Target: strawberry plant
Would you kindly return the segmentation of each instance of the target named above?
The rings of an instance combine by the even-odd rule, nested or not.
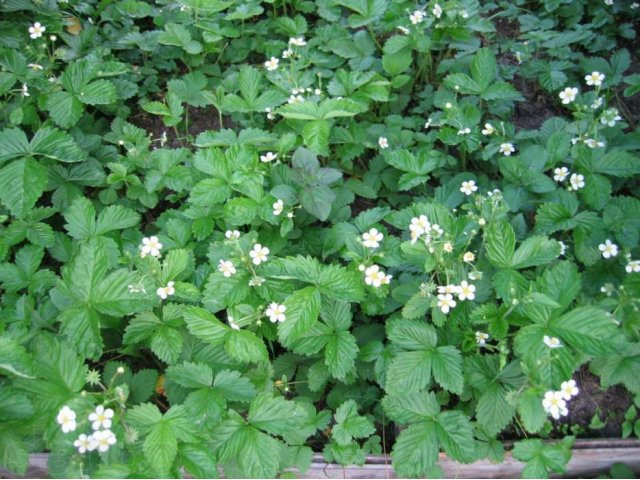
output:
[[[0,446],[0,467],[16,475],[27,472],[30,454],[47,452],[50,477],[216,477],[263,478],[306,474],[316,453],[339,465],[364,465],[369,455],[387,455],[398,477],[441,477],[440,454],[467,465],[485,457],[498,464],[508,455],[523,463],[525,478],[565,473],[576,436],[598,433],[609,420],[620,437],[638,436],[637,407],[640,396],[640,229],[638,109],[637,3],[607,1],[479,2],[475,0],[386,1],[167,1],[25,0],[0,3]],[[619,392],[616,406],[593,400],[587,390]]]

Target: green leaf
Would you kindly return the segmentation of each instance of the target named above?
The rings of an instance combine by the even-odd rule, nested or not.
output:
[[[328,156],[329,154],[329,143],[330,123],[326,120],[322,119],[320,120],[314,120],[307,123],[304,127],[302,133],[304,144],[309,150],[319,155]]]
[[[273,435],[284,435],[293,430],[300,427],[306,417],[303,410],[294,402],[288,401],[281,397],[274,397],[269,393],[263,393],[254,399],[249,406],[248,422],[255,427],[260,429]]]
[[[118,100],[116,89],[113,83],[103,79],[94,81],[82,88],[78,93],[76,98],[82,103],[90,105],[105,105],[113,103]]]
[[[515,412],[515,407],[506,400],[507,390],[498,384],[494,384],[480,396],[477,406],[477,414],[478,422],[482,425],[489,435],[496,435],[510,423]]]
[[[338,407],[335,414],[335,419],[336,423],[332,429],[332,439],[340,445],[349,445],[353,439],[365,438],[375,433],[375,428],[372,422],[367,418],[358,414],[358,404],[352,400],[348,400]]]
[[[321,296],[320,291],[315,287],[309,286],[295,292],[286,299],[284,303],[286,307],[286,320],[278,325],[278,333],[280,340],[285,346],[290,344],[301,337],[305,333],[309,331],[317,321],[320,310]]]
[[[328,186],[320,185],[315,186],[310,186],[303,189],[300,195],[300,201],[303,208],[310,214],[322,221],[326,221],[331,212],[332,204],[336,197],[335,193]]]
[[[420,390],[428,386],[431,378],[431,364],[432,352],[428,351],[415,351],[413,352],[400,352],[392,361],[388,368],[386,378],[385,391],[390,392],[403,391],[410,392]]]
[[[616,352],[614,342],[618,334],[616,326],[604,311],[594,307],[579,307],[549,322],[549,327],[555,336],[559,337],[574,348],[588,355],[602,356]]]
[[[183,349],[183,339],[181,334],[176,329],[163,325],[156,329],[151,337],[150,348],[162,361],[169,363],[173,363],[177,360]]]
[[[359,273],[337,265],[328,265],[321,270],[318,280],[318,287],[323,296],[339,301],[350,302],[356,302],[361,301],[364,297],[364,291],[363,282]]]
[[[431,359],[431,365],[433,376],[437,383],[450,392],[458,394],[462,393],[464,383],[463,379],[462,364],[462,357],[459,351],[454,346],[439,346],[433,353]]]
[[[217,319],[214,315],[200,307],[195,307],[191,306],[184,310],[184,318],[189,332],[196,337],[206,342],[216,345],[224,343],[226,335],[231,329]]]
[[[526,430],[530,433],[536,433],[542,429],[547,419],[547,415],[542,405],[540,392],[531,388],[523,392],[518,399],[518,413]]]
[[[0,131],[0,164],[12,159],[23,156],[28,154],[30,150],[28,139],[23,131],[17,128],[12,128]]]
[[[131,426],[136,428],[140,433],[144,434],[151,430],[155,425],[162,421],[162,414],[156,405],[150,403],[146,403],[134,407],[126,412],[126,416],[127,420]]]
[[[594,169],[592,173],[600,173],[625,178],[640,174],[640,158],[628,152],[619,150],[611,150],[604,157],[594,162]]]
[[[533,266],[546,264],[557,258],[560,254],[561,247],[559,241],[551,240],[546,237],[536,236],[528,238],[522,242],[514,254],[511,261],[511,267],[517,269],[527,268]]]
[[[95,235],[103,235],[111,231],[127,229],[136,226],[140,220],[140,215],[134,211],[119,205],[112,205],[103,210],[98,217],[95,228]]]
[[[359,350],[355,337],[347,331],[338,331],[330,337],[325,347],[325,363],[329,371],[334,378],[340,379],[344,379],[349,372],[353,369]]]
[[[397,438],[393,448],[391,456],[394,469],[400,477],[422,477],[433,467],[438,459],[439,448],[438,441],[438,436],[433,422],[421,422],[412,425],[402,431]]]
[[[382,401],[382,405],[386,414],[394,421],[403,424],[414,423],[426,420],[433,419],[440,411],[440,407],[435,396],[432,392],[417,391],[408,393],[402,392],[385,396]]]
[[[168,475],[178,451],[176,438],[169,422],[164,420],[157,423],[146,438],[143,446],[143,450],[146,458],[154,473],[160,477]]]
[[[74,97],[71,93],[65,92],[57,92],[50,95],[46,103],[46,107],[51,117],[57,125],[63,128],[69,128],[76,124],[80,119],[84,111],[84,107],[82,103]]]
[[[248,378],[242,376],[239,371],[221,370],[216,376],[213,385],[214,389],[221,392],[227,400],[234,401],[249,401],[255,396],[256,390],[254,386]]]
[[[478,50],[471,63],[471,75],[478,84],[482,91],[486,90],[496,77],[497,69],[497,64],[495,56],[492,50],[488,48],[482,48]]]
[[[475,443],[473,431],[471,423],[466,415],[460,411],[449,410],[441,412],[438,416],[438,422],[436,426],[436,430],[439,441],[442,447],[445,451],[452,459],[465,463],[470,463],[475,460]]]
[[[199,181],[192,189],[189,198],[189,202],[197,206],[213,206],[217,204],[225,202],[231,194],[231,189],[228,185],[226,180],[219,178],[210,178]]]
[[[185,388],[191,388],[210,387],[213,382],[213,373],[211,367],[205,364],[197,363],[185,362],[181,364],[169,366],[166,371],[167,378]]]
[[[393,320],[387,324],[387,336],[390,341],[402,348],[410,350],[420,350],[431,349],[435,347],[437,342],[437,335],[435,329],[430,325],[422,321],[404,320]]]
[[[85,197],[78,197],[63,214],[66,221],[65,228],[71,237],[79,240],[88,238],[94,235],[96,230],[95,209],[90,200]]]
[[[527,463],[522,473],[523,478],[548,478],[548,472],[552,471],[556,473],[564,473],[566,465],[571,457],[571,447],[575,437],[567,436],[561,442],[549,443],[543,443],[540,439],[523,440],[516,443],[513,450],[513,458]]]
[[[25,218],[29,213],[46,188],[47,182],[47,173],[44,167],[39,163],[31,158],[24,158],[13,162],[0,169],[0,200],[9,211],[17,218]]]
[[[85,160],[87,155],[79,146],[70,134],[51,127],[45,127],[39,129],[35,134],[30,142],[29,149],[32,155],[40,155],[55,160],[63,162],[80,162]]]
[[[232,358],[240,362],[249,363],[267,362],[270,359],[264,342],[253,333],[245,330],[235,330],[231,329],[226,335],[225,342],[225,350]]]
[[[510,268],[515,248],[515,234],[512,226],[508,223],[503,221],[490,224],[486,237],[486,246],[487,256],[490,262],[496,266],[502,268]]]

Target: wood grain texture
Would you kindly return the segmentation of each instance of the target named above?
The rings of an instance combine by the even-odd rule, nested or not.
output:
[[[576,441],[571,459],[564,477],[576,478],[595,475],[607,472],[614,463],[624,463],[636,472],[640,472],[640,440],[605,439],[603,440],[582,440]],[[339,465],[325,463],[321,454],[315,454],[310,469],[299,478],[326,479],[360,479],[369,478],[376,479],[397,478],[391,466],[390,458],[383,456],[369,456],[364,466],[343,467]],[[447,458],[445,454],[440,454],[440,465],[444,473],[444,478],[519,478],[524,465],[513,458],[508,451],[502,464],[493,464],[486,460],[482,460],[469,464],[462,464]],[[26,476],[15,476],[0,468],[0,478],[47,478],[48,454],[33,454],[30,458],[30,466]]]

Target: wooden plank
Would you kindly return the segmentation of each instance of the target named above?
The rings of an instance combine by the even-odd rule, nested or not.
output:
[[[581,440],[576,442],[565,476],[576,478],[577,477],[594,476],[608,471],[614,463],[624,463],[636,472],[640,472],[640,440],[605,439],[603,440]],[[389,456],[369,456],[365,465],[361,467],[355,466],[345,467],[324,462],[321,454],[315,454],[310,469],[300,478],[327,479],[355,479],[370,478],[374,479],[397,478],[392,468]],[[507,452],[503,463],[493,464],[486,460],[482,460],[469,464],[461,464],[448,458],[444,454],[440,454],[440,464],[444,473],[444,478],[519,478],[524,465],[516,460]],[[0,468],[0,478],[47,478],[47,468],[48,454],[31,454],[29,470],[25,476],[18,477]]]

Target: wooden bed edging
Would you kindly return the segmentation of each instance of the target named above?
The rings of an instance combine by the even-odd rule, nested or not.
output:
[[[595,440],[577,440],[574,445],[572,457],[568,465],[564,476],[575,478],[593,476],[607,472],[614,463],[624,463],[636,472],[640,472],[640,440],[628,439],[597,439]],[[397,478],[391,466],[391,462],[389,456],[368,456],[365,465],[344,467],[324,462],[322,454],[315,454],[310,468],[301,478],[325,479],[356,479],[369,478],[376,479]],[[512,458],[511,453],[507,451],[503,463],[493,464],[485,459],[469,464],[462,464],[452,460],[441,453],[439,463],[444,473],[444,478],[520,478],[524,464]],[[29,468],[25,476],[18,477],[0,468],[0,478],[47,478],[48,472],[47,464],[48,454],[31,454]],[[508,448],[512,441],[505,444]]]

